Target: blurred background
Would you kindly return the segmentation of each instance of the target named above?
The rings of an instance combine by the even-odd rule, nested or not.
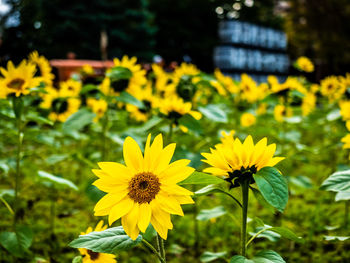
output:
[[[104,60],[119,57],[125,54],[138,56],[140,62],[147,63],[163,59],[165,63],[186,61],[196,64],[201,70],[209,72],[218,67],[233,75],[243,72],[260,74],[261,68],[249,68],[249,63],[255,65],[260,61],[272,64],[280,59],[282,69],[265,69],[265,73],[273,73],[277,75],[293,74],[292,64],[295,59],[302,55],[309,57],[315,64],[316,71],[308,76],[311,81],[318,81],[326,75],[341,74],[350,71],[350,0],[291,0],[287,1],[267,0],[183,0],[179,1],[167,0],[101,0],[97,1],[65,0],[0,0],[0,65],[4,65],[9,59],[18,62],[34,50],[50,59],[62,59],[66,58]],[[254,46],[254,38],[261,36],[263,41],[273,39],[271,32],[280,33],[280,42],[286,35],[286,43],[279,48],[268,46],[268,41],[264,44]],[[240,36],[248,31],[250,40],[233,40],[233,36]],[[233,65],[231,61],[236,61],[240,55],[243,65]],[[238,21],[243,24],[231,24]]]

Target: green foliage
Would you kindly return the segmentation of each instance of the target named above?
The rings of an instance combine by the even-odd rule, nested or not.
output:
[[[113,227],[100,232],[92,232],[85,235],[81,235],[76,239],[69,244],[71,247],[78,248],[85,248],[94,251],[94,252],[107,253],[113,254],[123,250],[129,249],[135,246],[141,242],[142,238],[139,234],[135,241],[130,238],[124,231],[122,227]]]
[[[201,113],[210,120],[217,122],[227,123],[228,121],[227,114],[217,105],[208,105],[205,107],[200,107],[198,108]]]
[[[41,181],[45,182],[49,182],[52,186],[60,188],[69,188],[77,191],[78,189],[78,187],[72,182],[68,180],[51,174],[44,171],[38,171],[38,175]]]
[[[285,262],[282,257],[275,252],[270,250],[266,250],[268,251],[263,251],[257,254],[253,259],[249,260],[242,256],[235,256],[232,258],[231,259],[230,263],[285,263]]]
[[[344,171],[336,172],[330,175],[322,184],[320,188],[322,190],[332,191],[337,192],[350,192],[350,170],[346,170],[348,171]]]
[[[14,232],[1,232],[0,235],[0,244],[15,257],[23,257],[26,252],[28,252],[29,247],[31,246],[33,238],[33,234],[31,229],[29,227],[25,226],[17,226],[16,231]]]
[[[63,125],[62,129],[64,133],[71,133],[75,131],[79,131],[81,129],[85,126],[92,123],[93,119],[95,118],[96,114],[86,109],[80,109],[80,110],[70,116]]]
[[[194,172],[187,178],[179,183],[178,183],[179,185],[196,184],[218,184],[223,182],[223,180],[218,177],[201,172]]]
[[[223,206],[218,206],[211,209],[204,209],[199,212],[196,218],[197,220],[204,221],[214,218],[216,218],[226,214],[227,212]]]
[[[200,257],[200,262],[211,262],[218,259],[222,258],[226,256],[227,252],[215,252],[217,253],[207,251],[203,253]]]
[[[140,109],[144,109],[145,107],[143,103],[128,93],[126,92],[122,92],[117,98],[116,96],[116,100],[122,102],[130,104],[136,106]]]

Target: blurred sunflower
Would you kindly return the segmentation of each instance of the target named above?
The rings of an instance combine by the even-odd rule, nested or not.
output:
[[[232,94],[237,94],[239,91],[239,87],[235,84],[234,80],[231,77],[223,75],[221,71],[219,69],[215,69],[214,74],[214,75],[219,83],[229,92]]]
[[[165,97],[174,95],[175,92],[171,84],[172,80],[170,74],[164,71],[164,69],[160,66],[156,64],[152,64],[152,69],[154,76],[154,83],[155,91],[158,96]]]
[[[55,78],[54,74],[52,74],[52,69],[48,60],[43,56],[39,56],[38,52],[37,51],[33,51],[29,56],[29,62],[33,63],[34,64],[38,67],[38,71],[37,73],[40,78],[40,81],[45,83],[44,84],[47,86],[52,86],[54,78]]]
[[[340,113],[342,117],[343,121],[350,120],[350,101],[340,101],[339,104],[340,109]]]
[[[50,87],[46,88],[46,93],[42,97],[43,100],[40,105],[41,108],[48,109],[50,110],[49,117],[50,120],[55,121],[64,122],[68,117],[74,113],[79,110],[80,104],[80,100],[76,98],[71,98],[67,96],[66,92],[61,89],[57,89]]]
[[[129,58],[128,56],[124,56],[120,61],[117,57],[113,60],[114,66],[107,70],[105,79],[103,81],[100,87],[103,93],[108,96],[118,96],[121,92],[126,91],[133,86],[141,86],[145,85],[147,81],[146,76],[146,71],[142,69],[141,65],[137,63],[137,58],[133,57]]]
[[[94,117],[94,122],[98,122],[99,119],[103,117],[107,109],[108,105],[106,101],[102,99],[87,98],[87,106],[91,108],[92,110],[96,115],[95,119]]]
[[[258,115],[262,115],[266,113],[267,111],[267,105],[268,107],[267,103],[260,103],[256,111],[257,116]]]
[[[227,95],[226,89],[224,87],[219,81],[215,80],[211,80],[210,82],[211,86],[215,88],[219,95],[223,96]]]
[[[256,122],[256,117],[251,113],[243,113],[240,119],[241,126],[245,127],[249,127],[255,124]]]
[[[230,140],[230,138],[234,136],[235,132],[235,130],[230,130],[229,132],[221,131],[221,137],[220,139],[222,143],[225,143],[226,140]]]
[[[350,149],[350,133],[348,134],[341,139],[341,142],[344,143],[343,148],[344,149]]]
[[[339,80],[336,76],[329,76],[322,80],[321,81],[321,94],[326,97],[331,101],[329,102],[333,102],[336,100],[340,99],[345,92],[346,90],[346,86],[341,82]]]
[[[271,167],[275,165],[284,159],[284,157],[273,157],[276,149],[276,144],[267,145],[267,138],[264,138],[255,145],[251,136],[249,135],[242,144],[239,139],[232,136],[228,138],[222,143],[215,146],[215,149],[210,148],[210,153],[201,153],[204,158],[202,161],[212,166],[203,170],[203,171],[218,176],[225,176],[227,181],[231,182],[231,187],[236,187],[244,180],[248,179],[251,183],[255,182],[251,176],[264,167],[270,166]]]
[[[153,96],[151,83],[149,82],[147,86],[143,88],[139,86],[133,86],[135,87],[129,89],[129,93],[140,101],[143,102],[144,108],[141,109],[134,105],[128,104],[126,106],[126,110],[130,113],[131,117],[135,119],[137,121],[144,122],[148,120],[151,115],[152,111],[152,110],[155,106],[156,102],[156,98],[154,95]]]
[[[296,61],[296,66],[299,70],[310,73],[314,71],[314,66],[310,59],[304,56],[300,56]]]
[[[315,94],[311,92],[308,92],[303,98],[301,107],[303,116],[307,116],[308,115],[315,109],[317,98]]]
[[[79,81],[73,79],[69,79],[69,80],[62,82],[60,84],[61,93],[65,95],[63,96],[70,97],[74,97],[78,96],[80,92],[82,87],[82,83]]]
[[[192,193],[186,189],[177,185],[177,183],[185,179],[194,172],[193,168],[187,166],[191,160],[182,159],[169,164],[175,151],[175,143],[169,145],[163,148],[163,139],[161,134],[158,134],[151,145],[151,135],[149,134],[146,141],[145,150],[143,155],[138,144],[130,137],[126,137],[123,147],[124,160],[126,165],[112,162],[103,162],[97,163],[102,170],[94,169],[93,173],[100,178],[92,184],[101,190],[108,193],[96,204],[94,211],[96,216],[102,216],[109,215],[109,223],[110,225],[120,218],[124,229],[131,239],[135,240],[140,232],[145,232],[150,222],[162,239],[167,239],[167,234],[168,230],[173,228],[170,216],[172,214],[183,216],[181,204],[189,204],[194,203],[191,197]]]
[[[83,263],[114,263],[118,262],[115,259],[115,255],[103,253],[94,252],[90,250],[83,248],[79,248],[79,251],[83,258]],[[90,227],[85,231],[87,232],[82,232],[81,235],[85,235],[90,233],[91,232],[98,232],[103,231],[107,229],[107,225],[103,226],[104,223],[102,219],[101,221],[99,221],[94,230]]]
[[[292,109],[279,104],[280,105],[276,105],[274,109],[274,116],[275,120],[279,122],[283,122],[285,117],[291,117],[293,114]]]
[[[37,87],[40,83],[40,78],[34,76],[36,71],[36,66],[31,63],[27,63],[26,59],[21,62],[16,68],[11,60],[7,64],[7,70],[1,66],[0,71],[3,76],[4,77],[0,77],[0,89],[2,90],[0,96],[5,97],[10,94],[15,94],[16,98],[23,94],[24,95],[29,94],[31,88]]]

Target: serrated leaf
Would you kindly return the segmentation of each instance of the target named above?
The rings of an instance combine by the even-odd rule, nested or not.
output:
[[[78,188],[74,183],[69,180],[51,174],[44,171],[38,171],[38,174],[41,179],[42,180],[47,181],[54,184],[55,185],[63,187],[67,187],[72,189],[74,190],[78,190]]]
[[[145,109],[145,105],[141,101],[134,97],[130,94],[124,91],[118,96],[116,98],[117,101],[126,103],[131,104],[139,108],[140,109]]]
[[[81,129],[92,122],[96,115],[97,114],[93,113],[87,109],[80,109],[80,110],[73,114],[63,123],[63,127],[62,128],[64,133],[70,133],[74,131],[77,131]]]
[[[76,239],[68,245],[75,248],[85,248],[91,250],[95,252],[115,254],[119,251],[125,250],[135,246],[140,243],[142,239],[141,234],[135,239],[137,240],[132,240],[124,231],[123,226],[118,226],[120,227],[115,227],[107,229],[103,231],[97,232],[92,232],[85,235],[81,235]]]
[[[226,214],[227,212],[223,206],[218,206],[211,209],[204,209],[199,212],[196,218],[197,220],[201,221],[205,221],[210,219],[219,217]]]
[[[336,172],[330,175],[322,184],[320,188],[322,190],[332,191],[339,192],[350,192],[350,170],[344,170],[346,171],[342,171]]]
[[[207,251],[203,253],[200,257],[200,261],[205,263],[206,262],[210,262],[220,258],[222,258],[226,256],[227,252],[211,252]]]
[[[13,255],[17,257],[23,257],[25,252],[27,251],[31,244],[33,239],[33,234],[31,229],[25,226],[17,226],[16,228],[16,232],[1,232],[0,235],[0,244],[8,251]]]
[[[276,168],[272,167],[264,167],[255,174],[253,176],[258,187],[265,200],[274,207],[281,212],[284,210],[288,201],[288,186],[285,179],[282,175]]]
[[[198,110],[206,117],[210,120],[214,121],[215,122],[227,123],[228,121],[227,114],[217,105],[212,104],[204,107],[199,107]]]
[[[190,184],[218,184],[224,182],[224,180],[218,177],[208,174],[200,172],[193,172],[188,178],[177,184],[181,185]]]

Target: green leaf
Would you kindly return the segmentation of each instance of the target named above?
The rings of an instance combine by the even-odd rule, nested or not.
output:
[[[344,170],[346,171],[342,171],[336,172],[330,175],[322,184],[320,188],[322,190],[332,191],[339,192],[350,192],[350,170]]]
[[[199,212],[196,218],[197,220],[201,221],[205,221],[210,219],[219,217],[227,213],[227,212],[223,206],[218,206],[211,209],[204,209]]]
[[[85,94],[93,90],[99,90],[97,86],[92,84],[87,84],[83,86],[80,92],[80,94]]]
[[[350,239],[350,236],[324,236],[324,239],[327,241],[344,241]]]
[[[226,256],[227,252],[215,252],[217,253],[207,251],[203,253],[200,257],[200,261],[203,262],[210,262],[220,258],[222,258]]]
[[[45,159],[45,162],[50,165],[52,165],[62,161],[66,159],[70,155],[66,154],[55,154],[51,155]]]
[[[46,124],[52,126],[53,124],[53,122],[52,121],[48,119],[38,115],[35,113],[32,112],[30,113],[26,116],[26,119],[30,121],[34,121],[40,124]]]
[[[227,123],[228,121],[227,115],[218,105],[210,104],[212,105],[208,105],[205,107],[199,107],[198,110],[206,117],[210,120],[214,121],[215,122]]]
[[[300,237],[296,236],[296,234],[289,229],[282,227],[272,227],[267,229],[270,231],[274,231],[273,232],[277,233],[283,237],[294,241],[299,243],[303,243],[303,239]]]
[[[120,226],[118,227],[110,228],[103,231],[97,232],[92,232],[85,235],[81,235],[76,239],[68,245],[74,248],[85,248],[91,250],[95,252],[115,254],[119,251],[125,250],[135,246],[140,243],[142,239],[141,235],[138,236],[135,241],[133,240],[125,233],[123,228]]]
[[[350,200],[350,192],[337,192],[336,196],[335,197],[335,201],[337,201]]]
[[[213,184],[207,186],[202,188],[195,192],[195,197],[212,194],[215,193],[221,193],[227,195],[233,199],[240,207],[242,207],[241,203],[238,200],[238,199],[233,196],[230,192],[226,190],[223,187]]]
[[[267,202],[281,212],[284,210],[288,201],[288,186],[285,179],[282,175],[276,168],[272,167],[264,167],[255,174],[253,175],[256,183],[261,193]]]
[[[254,263],[254,261],[248,259],[240,255],[235,255],[237,256],[232,257],[230,261],[230,263]]]
[[[130,94],[124,91],[118,96],[116,98],[117,101],[126,103],[131,104],[139,108],[140,109],[145,109],[145,105],[141,101],[134,97]]]
[[[265,251],[260,252],[253,258],[253,262],[256,263],[286,263],[280,255],[275,252],[271,250],[267,250]]]
[[[188,178],[177,184],[181,185],[190,184],[218,184],[224,182],[224,180],[218,177],[208,174],[200,172],[193,172]]]
[[[15,194],[13,189],[0,189],[0,197],[2,197],[6,195],[12,196],[13,198],[14,194]]]
[[[72,263],[82,263],[83,261],[83,260],[82,256],[77,256],[73,258]]]
[[[44,171],[38,171],[38,174],[42,181],[47,181],[54,184],[55,185],[63,187],[67,187],[72,189],[74,190],[78,190],[78,187],[72,182],[68,180],[61,177],[56,176],[51,174]]]
[[[91,112],[87,109],[81,109],[75,113],[68,118],[63,124],[63,128],[62,128],[64,133],[70,133],[73,131],[77,131],[81,129],[85,126],[93,122],[94,117],[95,119],[96,114]]]
[[[197,134],[202,134],[203,131],[199,121],[192,117],[191,115],[187,114],[183,116],[178,120],[179,124],[180,124],[186,127],[191,131]]]
[[[16,228],[16,232],[1,232],[0,235],[0,244],[8,251],[12,254],[17,257],[23,257],[25,252],[27,251],[31,244],[33,239],[33,234],[31,229],[25,226],[17,226]]]
[[[257,200],[263,207],[272,211],[274,211],[274,210],[273,206],[268,203],[262,195],[260,191],[258,189],[251,187],[250,188],[253,192],[253,193],[254,196]]]
[[[111,68],[109,72],[105,74],[107,75],[106,76],[112,79],[119,79],[117,80],[124,79],[130,79],[132,77],[132,73],[129,69],[124,67],[117,66],[112,68]]]

